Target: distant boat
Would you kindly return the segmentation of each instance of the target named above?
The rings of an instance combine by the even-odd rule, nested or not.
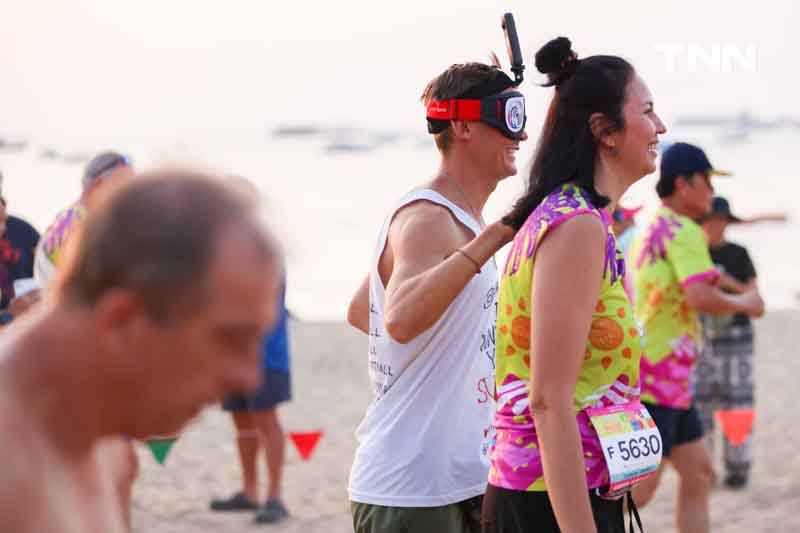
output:
[[[324,146],[324,150],[329,153],[363,153],[371,151],[381,144],[374,135],[367,131],[362,130],[356,127],[342,126],[331,128],[326,131],[326,143]]]
[[[294,137],[311,136],[321,134],[323,131],[319,128],[311,126],[279,126],[274,130],[272,135],[275,137]]]
[[[361,142],[337,141],[332,141],[325,146],[325,151],[333,153],[361,153],[371,151],[376,146],[373,144]]]
[[[681,117],[677,118],[675,122],[676,126],[700,126],[751,129],[772,129],[782,127],[785,123],[787,119],[777,120],[763,120],[755,117],[747,111],[744,111],[739,114],[734,116],[703,116]]]
[[[27,142],[23,141],[9,141],[4,139],[0,139],[0,151],[7,152],[18,152],[24,150],[27,146]]]
[[[685,127],[709,127],[722,130],[719,137],[720,141],[728,143],[739,143],[748,141],[754,132],[758,131],[779,129],[789,127],[800,128],[800,121],[786,117],[775,120],[767,120],[756,118],[746,110],[737,115],[731,116],[704,116],[682,117],[675,120],[675,125]]]
[[[47,159],[54,160],[59,158],[59,155],[57,151],[53,149],[47,148],[46,148],[39,153],[39,157],[42,159]]]
[[[62,155],[62,160],[67,163],[74,164],[87,162],[90,158],[86,154],[78,153],[73,153],[69,154]]]
[[[393,132],[373,132],[370,136],[375,144],[393,144],[397,142],[402,139],[403,135],[399,133]]]
[[[749,141],[751,137],[751,130],[744,128],[725,129],[719,137],[719,141],[728,144],[743,143]]]

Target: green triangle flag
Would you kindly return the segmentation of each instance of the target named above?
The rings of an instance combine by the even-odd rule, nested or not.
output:
[[[177,439],[176,437],[157,437],[155,438],[148,439],[147,444],[157,462],[162,465],[165,463],[166,458]]]

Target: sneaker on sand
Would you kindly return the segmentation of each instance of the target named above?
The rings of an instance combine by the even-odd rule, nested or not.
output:
[[[247,497],[243,492],[238,492],[229,498],[225,499],[216,499],[211,501],[210,508],[213,511],[252,511],[258,509],[258,505]]]
[[[280,522],[288,518],[289,514],[286,508],[280,500],[274,499],[269,499],[260,509],[255,516],[255,523],[268,523],[272,524]]]

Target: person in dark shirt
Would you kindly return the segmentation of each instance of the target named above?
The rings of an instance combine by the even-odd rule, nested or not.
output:
[[[0,195],[0,323],[4,323],[10,320],[16,311],[24,310],[20,301],[15,305],[10,305],[16,296],[14,285],[15,280],[33,277],[33,263],[34,255],[40,236],[37,230],[30,224],[24,220],[14,216],[7,215],[6,209],[7,205],[4,197]]]
[[[695,371],[695,399],[704,427],[711,428],[708,432],[708,442],[713,451],[714,443],[713,434],[714,416],[715,410],[752,410],[754,406],[753,353],[754,340],[751,319],[742,314],[715,316],[706,315],[702,318],[706,343]],[[729,293],[741,293],[757,287],[756,271],[748,252],[743,246],[725,240],[725,230],[731,224],[751,222],[732,215],[728,201],[723,198],[715,197],[712,204],[712,211],[701,223],[708,237],[711,258],[722,274],[718,285]],[[751,465],[753,431],[741,444],[732,444],[723,431],[725,473],[724,484],[730,488],[742,488],[746,486]]]

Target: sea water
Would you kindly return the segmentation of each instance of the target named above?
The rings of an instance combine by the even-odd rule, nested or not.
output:
[[[3,191],[10,213],[21,216],[43,231],[60,209],[79,196],[83,160],[96,151],[111,148],[131,154],[137,167],[143,170],[164,163],[189,164],[216,172],[243,176],[253,181],[262,193],[265,217],[286,248],[288,279],[287,303],[293,313],[303,319],[343,320],[350,298],[370,268],[380,224],[395,201],[412,188],[431,179],[437,169],[438,156],[431,138],[422,131],[369,132],[356,129],[336,129],[323,132],[301,131],[294,135],[275,136],[266,131],[207,133],[178,141],[149,139],[73,140],[66,131],[63,138],[33,142],[19,152],[0,152],[0,169],[4,175]],[[800,149],[800,130],[759,131],[734,143],[720,138],[716,130],[694,128],[684,130],[679,138],[672,130],[669,140],[686,140],[704,146],[714,166],[734,172],[734,177],[713,179],[717,193],[729,198],[734,213],[745,218],[763,212],[782,212],[790,217],[788,222],[729,227],[728,238],[747,247],[756,266],[760,287],[770,310],[800,306]],[[504,213],[522,191],[536,140],[532,139],[522,145],[517,157],[520,174],[502,181],[484,209],[486,222],[494,221]],[[637,218],[640,223],[659,203],[654,191],[656,176],[650,175],[632,187],[621,202],[627,206],[646,205]],[[506,250],[497,253],[498,264],[504,264]]]

